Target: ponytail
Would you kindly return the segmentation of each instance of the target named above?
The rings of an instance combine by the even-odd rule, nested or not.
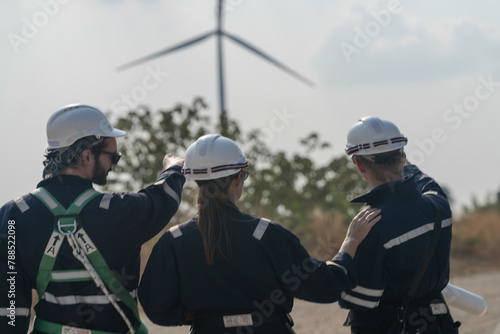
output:
[[[222,238],[225,238],[226,248],[230,254],[231,250],[231,245],[227,229],[226,222],[227,215],[224,206],[228,204],[229,200],[227,197],[229,187],[233,180],[240,174],[238,173],[232,175],[217,179],[205,181],[197,181],[199,188],[197,201],[198,211],[198,227],[200,231],[206,260],[209,265],[213,265],[216,253],[227,259],[221,247]]]

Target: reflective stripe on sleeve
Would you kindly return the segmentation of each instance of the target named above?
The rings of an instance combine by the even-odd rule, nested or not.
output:
[[[169,229],[170,233],[172,234],[174,238],[178,238],[178,237],[182,236],[182,232],[179,227],[179,225],[177,225],[173,226],[173,227]]]
[[[383,294],[384,290],[382,289],[375,289],[367,288],[360,286],[358,286],[351,290],[351,291],[364,295],[372,297],[381,297]]]
[[[100,203],[99,207],[102,209],[108,210],[110,206],[110,202],[113,196],[112,194],[106,193],[105,193],[102,198],[100,202]]]
[[[7,316],[11,315],[29,317],[30,315],[30,309],[28,308],[19,307],[15,307],[15,309],[1,308],[0,309],[0,316]]]
[[[380,301],[372,301],[366,300],[350,295],[345,292],[341,292],[341,299],[352,304],[372,309],[378,306],[379,302]]]
[[[95,295],[83,296],[79,295],[59,296],[58,297],[48,292],[44,292],[43,299],[48,302],[53,304],[64,305],[73,305],[82,303],[87,304],[100,304],[98,305],[110,304],[110,302],[105,295]],[[110,294],[110,298],[115,301],[122,301],[114,294]],[[137,298],[137,289],[136,289],[129,293],[133,298]]]
[[[270,222],[270,220],[263,218],[259,221],[259,222],[253,233],[253,237],[257,239],[257,240],[261,240]]]
[[[170,187],[166,181],[164,181],[162,187],[166,194],[167,194],[178,203],[177,204],[178,206],[180,203],[180,199],[177,193]]]
[[[30,207],[29,206],[26,202],[23,197],[19,197],[14,200],[14,201],[17,206],[22,213],[26,212]]]
[[[424,195],[439,195],[438,192],[434,191],[430,190],[432,191],[428,191],[424,193],[422,194]]]
[[[384,246],[385,249],[389,249],[395,246],[397,246],[421,235],[429,232],[434,229],[434,222],[422,226],[416,229],[410,231],[385,243]],[[444,228],[452,225],[452,218],[449,218],[442,221],[441,227]]]

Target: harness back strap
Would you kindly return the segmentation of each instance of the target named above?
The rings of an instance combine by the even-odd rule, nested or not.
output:
[[[52,277],[52,271],[61,245],[65,237],[62,231],[68,233],[72,226],[76,229],[77,218],[84,206],[100,193],[92,189],[85,190],[70,206],[67,210],[46,190],[42,186],[31,193],[36,197],[48,208],[55,217],[59,226],[61,227],[61,232],[56,225],[53,231],[41,260],[36,280],[37,291],[40,301]]]
[[[143,334],[148,333],[147,327],[143,324],[140,318],[137,304],[128,291],[113,273],[99,251],[95,246],[88,235],[80,225],[79,214],[85,205],[100,194],[93,189],[89,189],[83,192],[70,206],[67,210],[46,190],[40,186],[36,191],[32,192],[52,213],[57,221],[57,225],[54,230],[42,258],[37,276],[37,290],[40,301],[49,283],[52,279],[52,274],[55,261],[64,237],[63,233],[72,234],[76,233],[77,241],[85,252],[91,264],[93,265],[99,276],[106,285],[133,313],[137,321],[137,334]]]
[[[86,254],[89,260],[96,270],[99,276],[110,290],[132,311],[139,324],[142,329],[140,330],[146,330],[144,333],[147,333],[147,330],[144,324],[141,321],[136,301],[133,298],[128,291],[113,273],[107,264],[99,251],[96,247],[95,250]],[[142,333],[139,329],[136,333]],[[78,241],[80,242],[80,238]]]

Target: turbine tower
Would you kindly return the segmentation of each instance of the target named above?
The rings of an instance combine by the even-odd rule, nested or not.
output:
[[[312,82],[300,74],[279,62],[250,44],[235,36],[223,30],[222,25],[222,12],[223,0],[218,0],[217,17],[217,29],[204,34],[189,40],[149,55],[133,61],[118,67],[118,70],[124,70],[175,51],[202,41],[213,35],[215,35],[217,39],[217,56],[219,75],[219,96],[220,110],[221,114],[225,114],[226,112],[224,88],[224,71],[222,45],[222,37],[225,37],[270,62],[304,83],[312,87],[315,85]]]

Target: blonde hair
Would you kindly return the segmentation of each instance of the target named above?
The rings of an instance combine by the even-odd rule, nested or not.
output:
[[[383,153],[371,156],[369,157],[375,157],[375,161],[367,157],[358,155],[354,155],[353,158],[364,165],[368,169],[372,171],[374,175],[377,180],[385,183],[403,176],[403,169],[406,156],[403,150],[398,149],[393,151]],[[397,154],[399,150],[401,154]],[[385,156],[388,159],[384,159]]]

